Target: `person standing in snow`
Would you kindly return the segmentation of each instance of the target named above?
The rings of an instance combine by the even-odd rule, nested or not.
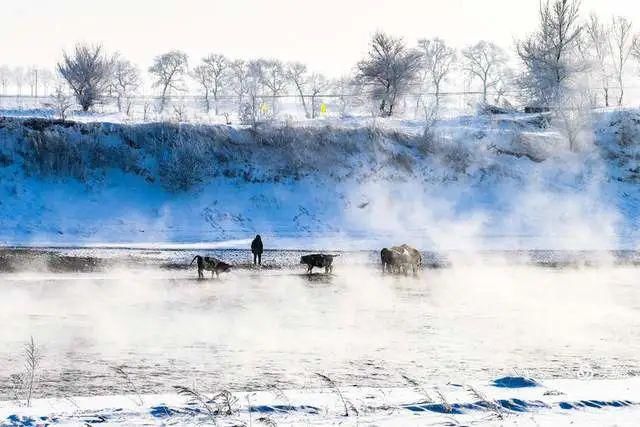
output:
[[[251,249],[253,256],[253,261],[254,265],[260,265],[261,267],[261,258],[263,251],[263,244],[260,235],[256,235],[254,239],[251,244]]]

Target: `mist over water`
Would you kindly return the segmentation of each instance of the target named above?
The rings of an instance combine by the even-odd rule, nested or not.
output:
[[[551,268],[510,261],[507,255],[459,260],[444,269],[426,269],[418,276],[383,276],[368,254],[346,254],[336,259],[335,275],[307,277],[292,262],[292,254],[273,252],[266,264],[287,264],[283,269],[236,270],[218,280],[197,281],[195,270],[162,270],[154,266],[130,266],[86,273],[4,272],[0,281],[0,321],[1,325],[0,378],[21,371],[23,343],[33,335],[43,355],[39,391],[45,395],[124,393],[128,386],[108,368],[124,364],[136,386],[145,393],[171,391],[172,386],[198,384],[206,388],[257,389],[273,385],[296,388],[315,385],[312,372],[327,373],[339,383],[385,387],[402,384],[400,373],[428,382],[467,381],[520,372],[539,378],[570,378],[587,369],[597,376],[609,378],[632,375],[640,370],[640,295],[636,290],[637,267],[609,264],[592,267]],[[9,385],[0,385],[0,398],[9,398]]]

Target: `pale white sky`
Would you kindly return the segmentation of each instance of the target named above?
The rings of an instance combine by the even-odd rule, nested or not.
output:
[[[0,64],[53,66],[63,48],[71,48],[76,41],[102,42],[109,51],[118,51],[145,70],[154,56],[170,49],[181,49],[188,53],[193,64],[208,52],[222,53],[235,58],[276,57],[285,60],[299,60],[309,65],[312,70],[335,76],[349,72],[353,66],[367,51],[370,35],[379,28],[414,43],[417,38],[439,36],[457,47],[482,39],[492,40],[511,50],[514,41],[534,29],[537,16],[538,0],[57,0],[3,0],[0,34]],[[632,0],[583,0],[583,17],[593,10],[605,16],[620,14],[632,19],[640,32],[640,2]]]

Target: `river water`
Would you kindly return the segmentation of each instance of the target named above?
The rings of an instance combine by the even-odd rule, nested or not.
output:
[[[176,384],[211,389],[245,389],[313,387],[319,385],[315,372],[326,374],[339,384],[381,387],[403,385],[402,374],[423,382],[463,382],[517,373],[538,378],[611,378],[640,375],[640,269],[634,265],[635,254],[604,256],[593,254],[485,254],[481,256],[426,255],[429,266],[417,276],[382,276],[375,253],[346,253],[336,259],[334,274],[306,276],[298,262],[300,251],[271,251],[264,255],[264,269],[247,268],[250,254],[241,250],[212,252],[241,267],[217,279],[197,280],[195,269],[186,267],[195,252],[115,249],[13,250],[0,277],[0,385],[0,401],[13,396],[11,375],[24,372],[24,344],[33,336],[40,354],[35,396],[61,396],[169,392]],[[112,370],[122,366],[126,376]],[[15,259],[25,260],[18,268]]]

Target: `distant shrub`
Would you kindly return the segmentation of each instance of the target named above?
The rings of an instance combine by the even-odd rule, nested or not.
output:
[[[637,144],[640,140],[640,132],[639,128],[640,122],[640,117],[636,114],[630,111],[622,111],[616,116],[617,126],[617,141],[619,145],[626,146]]]
[[[85,143],[84,138],[81,138],[74,143],[71,143],[59,133],[48,131],[42,132],[30,132],[25,140],[24,144],[21,148],[21,154],[24,160],[23,165],[26,173],[30,175],[49,176],[70,176],[83,181],[86,177],[86,156],[82,155],[83,149],[80,147]]]
[[[159,166],[160,177],[162,185],[167,189],[174,192],[181,191],[185,191],[201,183],[211,174],[213,166],[213,157],[207,148],[206,143],[200,138],[187,138],[186,135],[179,135],[164,151],[160,159]]]
[[[444,146],[443,159],[445,164],[452,168],[456,172],[461,173],[465,173],[471,164],[473,159],[472,154],[467,144],[459,141],[456,141]]]
[[[19,153],[23,159],[23,168],[27,174],[37,176],[47,176],[70,177],[85,181],[93,174],[102,173],[109,168],[120,169],[126,172],[137,171],[137,153],[126,146],[118,143],[110,143],[102,139],[99,128],[86,128],[79,132],[73,127],[69,128],[57,126],[51,126],[39,131],[25,130],[23,143],[19,145]]]
[[[255,126],[257,119],[257,115],[256,110],[251,103],[244,103],[240,106],[239,113],[239,120],[242,125],[248,125]]]
[[[472,155],[455,152],[466,149],[440,136],[424,143],[422,136],[408,134],[376,126],[357,128],[326,126],[280,126],[269,122],[250,129],[238,129],[229,127],[171,123],[121,124],[80,123],[41,119],[37,120],[8,119],[0,130],[5,141],[0,162],[7,165],[9,160],[22,165],[27,174],[35,176],[71,177],[84,182],[91,179],[104,177],[109,170],[117,170],[143,177],[149,183],[159,182],[166,190],[176,192],[185,191],[206,182],[215,176],[226,176],[253,182],[281,182],[285,180],[296,180],[319,172],[336,179],[357,174],[360,168],[365,172],[389,168],[392,176],[412,174],[419,165],[416,160],[430,154],[444,160],[458,170],[464,171]]]
[[[474,157],[473,146],[466,140],[454,140],[444,137],[436,132],[423,135],[423,144],[421,148],[423,152],[439,160],[442,164],[447,166],[457,173],[465,173],[473,161]]]

